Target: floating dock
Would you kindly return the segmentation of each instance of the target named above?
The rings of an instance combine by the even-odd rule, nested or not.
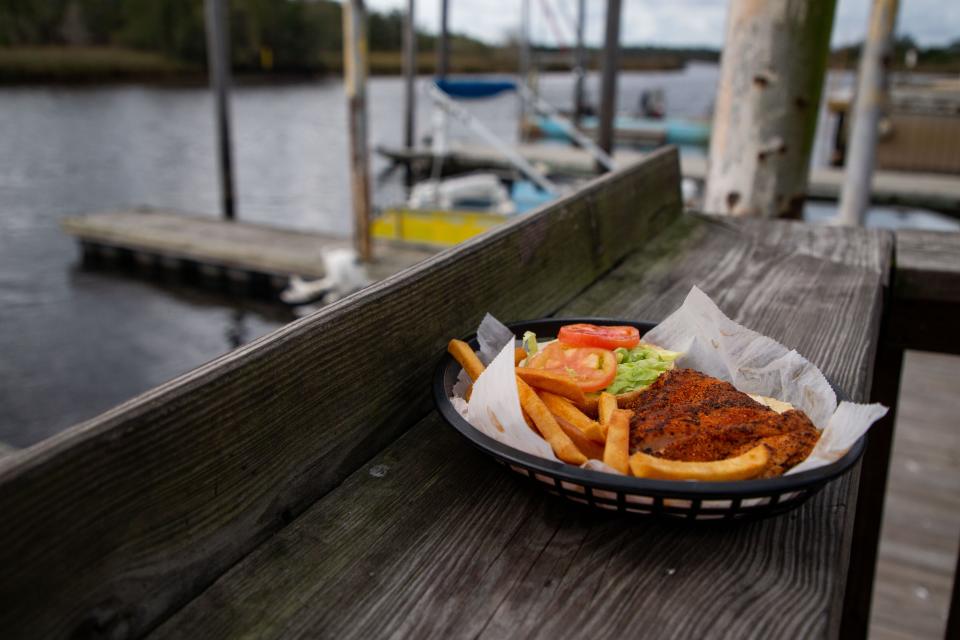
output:
[[[929,209],[960,218],[960,181],[955,176],[943,174],[925,174],[896,171],[878,171],[874,173],[871,203],[878,205],[896,205]],[[595,161],[588,152],[567,145],[555,144],[522,144],[515,148],[530,163],[546,167],[548,171],[562,174],[587,176],[595,172]],[[457,171],[510,168],[508,161],[496,150],[490,147],[464,144],[453,147],[444,157],[444,164]],[[814,168],[809,173],[808,198],[820,200],[838,200],[845,175],[842,169],[827,168]],[[429,170],[434,158],[432,151],[425,149],[408,150],[396,148],[378,147],[377,152],[393,160]],[[706,180],[707,160],[705,156],[683,155],[681,159],[681,169],[683,177],[701,181]],[[627,164],[640,160],[648,154],[625,150],[614,153],[615,162]]]
[[[141,210],[103,213],[67,218],[62,221],[62,228],[80,242],[86,263],[108,262],[148,270],[172,271],[238,292],[272,295],[285,288],[290,277],[296,275],[311,279],[324,277],[324,250],[352,247],[351,239],[326,234],[271,227],[262,225],[166,211]],[[436,250],[378,241],[374,246],[375,260],[367,266],[368,275],[375,280],[383,279],[432,255]]]

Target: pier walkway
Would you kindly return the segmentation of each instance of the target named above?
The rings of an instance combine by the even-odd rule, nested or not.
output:
[[[297,275],[307,278],[320,278],[325,275],[323,255],[325,250],[351,247],[351,241],[347,238],[312,232],[283,229],[262,225],[166,211],[144,210],[103,213],[66,218],[62,223],[64,230],[80,242],[87,260],[119,260],[146,267],[193,273],[202,279],[266,293],[279,291],[285,287],[290,276]],[[366,268],[372,280],[380,280],[421,261],[436,251],[401,244],[379,241],[374,243],[374,261]]]
[[[955,176],[939,174],[923,174],[889,171],[876,171],[874,175],[871,202],[877,205],[898,205],[930,209],[960,218],[960,181]],[[518,153],[530,162],[561,174],[589,175],[595,172],[595,161],[588,152],[564,144],[523,144],[516,147]],[[496,149],[476,144],[464,144],[453,147],[444,160],[460,170],[473,170],[510,167],[509,163]],[[844,174],[842,169],[823,167],[812,169],[809,176],[808,198],[821,200],[838,200],[842,187]],[[396,161],[410,162],[426,168],[432,161],[433,153],[425,149],[411,151],[381,147],[378,152]],[[688,154],[681,157],[682,177],[705,181],[707,169],[706,157]],[[621,150],[614,153],[614,159],[622,165],[633,163],[647,155],[636,151]]]

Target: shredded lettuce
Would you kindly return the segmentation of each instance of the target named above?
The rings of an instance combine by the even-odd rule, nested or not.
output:
[[[619,348],[614,351],[618,363],[616,376],[613,382],[607,387],[606,392],[613,394],[620,394],[646,387],[656,380],[662,373],[673,368],[675,361],[682,353],[670,351],[650,345],[641,344],[631,349]]]
[[[536,334],[531,331],[527,331],[523,334],[522,345],[528,356],[536,354],[538,351],[538,346]]]

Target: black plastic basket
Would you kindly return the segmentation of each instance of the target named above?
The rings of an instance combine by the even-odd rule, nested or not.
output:
[[[434,378],[433,390],[436,406],[443,418],[473,444],[510,469],[530,479],[551,493],[589,507],[638,516],[706,520],[754,519],[780,514],[798,506],[822,489],[825,484],[849,470],[863,453],[866,437],[861,437],[845,455],[834,463],[812,470],[776,478],[728,482],[685,482],[634,478],[585,469],[527,454],[490,438],[472,426],[458,413],[449,400],[460,369],[459,365],[448,353],[438,365]],[[535,319],[509,325],[516,336],[531,330],[539,337],[555,336],[563,324],[577,323],[630,325],[638,328],[642,335],[654,327],[653,323],[596,318]],[[477,342],[474,336],[467,341],[477,350]],[[834,384],[839,399],[843,396]]]

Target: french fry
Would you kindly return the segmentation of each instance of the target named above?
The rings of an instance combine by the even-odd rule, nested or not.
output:
[[[521,408],[521,411],[523,418],[530,430],[539,435],[540,433],[533,421],[527,412]]]
[[[454,339],[448,343],[447,350],[457,361],[472,380],[476,381],[485,368],[469,344],[460,340]]]
[[[602,460],[603,454],[603,445],[594,442],[589,439],[578,429],[565,421],[557,420],[557,423],[572,441],[575,447],[589,459]],[[529,428],[536,433],[540,434],[529,415],[525,411],[521,411],[525,420]]]
[[[579,406],[584,406],[587,401],[583,391],[572,378],[558,373],[543,370],[524,367],[516,367],[516,374],[529,385],[538,389],[547,391],[566,398],[572,401]]]
[[[563,420],[557,420],[558,424],[571,440],[578,449],[589,459],[602,460],[604,448],[602,444],[599,444],[590,440],[577,428]],[[523,416],[529,428],[536,433],[540,433],[529,416],[526,411],[522,411]]]
[[[598,418],[598,408],[599,394],[595,393],[585,393],[585,403],[582,405],[577,405],[589,418]]]
[[[629,429],[632,412],[618,409],[613,411],[609,419],[603,462],[620,472],[626,474],[630,474],[629,457]]]
[[[599,423],[591,419],[581,411],[568,399],[546,391],[540,391],[538,394],[552,414],[557,418],[561,425],[566,422],[574,427],[590,440],[602,445],[605,439]]]
[[[579,465],[586,462],[587,458],[574,444],[570,438],[559,425],[547,407],[534,391],[521,377],[517,376],[518,393],[522,409],[530,416],[540,433],[551,446],[554,452],[560,460],[573,464]]]
[[[527,354],[524,349],[520,347],[516,347],[514,356],[515,366],[519,366],[522,361],[527,358]]]
[[[745,480],[755,478],[761,474],[767,466],[770,456],[768,448],[761,444],[736,457],[712,462],[687,462],[662,459],[639,452],[630,457],[630,468],[636,477],[672,480],[721,481]]]
[[[602,460],[604,451],[604,445],[596,443],[588,438],[578,429],[566,421],[558,420],[557,422],[561,428],[571,440],[576,447],[589,459]]]
[[[603,391],[600,396],[598,403],[598,414],[599,422],[604,437],[606,437],[608,429],[609,422],[612,415],[613,411],[617,409],[617,398],[612,394]]]

